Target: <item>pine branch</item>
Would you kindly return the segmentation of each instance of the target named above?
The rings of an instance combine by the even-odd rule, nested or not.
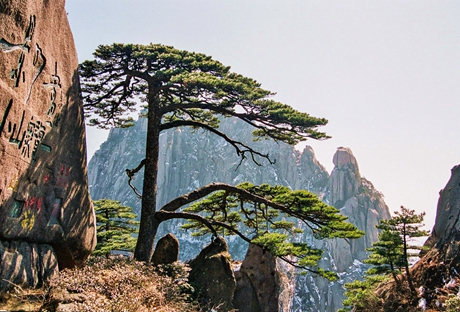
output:
[[[237,155],[241,157],[241,159],[237,167],[238,168],[246,157],[246,153],[250,154],[254,163],[261,167],[261,165],[255,158],[255,156],[259,156],[268,160],[270,164],[275,164],[276,161],[270,159],[269,154],[263,154],[254,150],[254,149],[241,142],[233,140],[229,136],[206,124],[200,122],[189,120],[177,120],[160,125],[160,132],[167,129],[185,126],[200,128],[204,129],[217,135],[222,138],[235,148]]]
[[[135,194],[137,195],[139,199],[142,199],[142,196],[137,190],[131,183],[134,176],[145,164],[145,159],[143,159],[137,167],[133,169],[127,169],[125,170],[127,175],[129,179],[128,181],[128,185],[132,188]]]

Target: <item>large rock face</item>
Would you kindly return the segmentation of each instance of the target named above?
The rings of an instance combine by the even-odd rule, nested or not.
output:
[[[450,262],[452,261],[459,262],[460,256],[460,172],[460,164],[451,168],[451,177],[446,186],[440,191],[440,195],[437,207],[437,211],[435,223],[430,237],[426,244],[428,247],[435,247],[436,250],[445,252],[446,261]]]
[[[322,267],[339,272],[339,280],[333,283],[311,275],[295,277],[295,294],[289,305],[285,296],[282,301],[285,306],[290,306],[290,311],[335,311],[341,306],[344,290],[344,283],[361,277],[365,268],[361,261],[367,257],[365,249],[377,240],[377,230],[375,226],[380,219],[389,218],[390,214],[381,194],[375,190],[371,183],[360,175],[356,159],[348,148],[339,148],[334,158],[335,167],[330,176],[324,167],[317,161],[311,148],[307,146],[303,152],[296,151],[293,147],[269,141],[251,142],[251,128],[241,121],[232,119],[222,122],[221,129],[232,137],[253,146],[277,160],[274,166],[260,160],[265,166],[258,166],[250,161],[245,161],[238,167],[240,161],[233,149],[221,139],[201,131],[192,132],[187,128],[165,131],[160,137],[160,154],[158,196],[158,204],[162,205],[174,198],[212,182],[222,182],[232,184],[248,181],[257,184],[265,183],[285,185],[293,189],[307,189],[316,194],[326,202],[339,208],[353,223],[366,232],[366,236],[349,243],[343,240],[332,240],[318,241],[306,230],[300,240],[307,241],[324,250],[324,256],[321,261]],[[128,186],[125,169],[137,167],[145,154],[146,119],[140,119],[133,128],[111,130],[108,139],[95,154],[89,164],[89,180],[91,193],[94,199],[107,198],[118,200],[140,212],[140,201]],[[176,221],[171,220],[162,225],[163,229],[158,235],[160,237],[171,231],[179,238],[181,246],[180,259],[192,259],[203,246],[203,241],[190,236],[189,232],[180,229]],[[243,259],[247,250],[247,244],[235,237],[228,237],[229,250],[234,259]],[[142,174],[133,183],[138,190],[142,189]],[[285,290],[285,294],[293,292]]]
[[[426,249],[429,249],[420,260],[412,269],[413,276],[416,287],[423,286],[425,290],[427,306],[436,308],[436,301],[440,295],[438,289],[451,289],[457,291],[460,281],[460,211],[460,164],[451,169],[451,177],[446,186],[440,192],[437,208],[437,213],[435,223],[431,235],[425,244]]]
[[[30,259],[36,256],[36,250],[46,250],[47,259],[57,259],[60,268],[70,267],[83,263],[95,245],[95,228],[94,215],[87,186],[86,157],[86,147],[82,107],[79,97],[79,86],[76,72],[78,63],[74,46],[64,7],[65,1],[31,0],[0,1],[0,156],[0,237],[4,245],[21,246],[26,242],[31,245],[27,248],[8,248],[1,255],[2,266],[9,257],[16,259],[14,265],[34,265]],[[25,268],[31,272],[40,268]],[[34,279],[32,272],[28,278]]]

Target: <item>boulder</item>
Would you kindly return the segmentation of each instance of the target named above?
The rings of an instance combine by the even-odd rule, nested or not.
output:
[[[84,123],[77,71],[78,62],[71,32],[67,19],[64,0],[51,1],[45,0],[13,0],[0,3],[0,173],[0,236],[5,245],[22,246],[26,241],[30,248],[13,249],[17,259],[22,258],[25,271],[30,270],[34,265],[26,261],[31,250],[40,245],[56,258],[60,268],[68,268],[83,264],[96,245],[95,232],[95,219],[87,184],[86,147]],[[36,284],[42,277],[38,277],[28,284]],[[9,253],[3,253],[2,257],[9,257]]]
[[[189,281],[194,288],[204,309],[219,311],[229,311],[233,309],[233,304],[232,304],[236,283],[234,274],[231,268],[231,258],[228,252],[228,246],[226,242],[222,237],[214,238],[211,243],[202,250],[197,257],[190,262],[191,272],[190,270]]]
[[[158,265],[171,264],[178,261],[179,247],[179,242],[177,238],[173,234],[169,233],[161,238],[158,242],[151,260],[152,265]]]
[[[275,257],[269,252],[254,244],[250,244],[248,248],[247,254],[239,269],[235,271],[236,283],[237,281],[233,303],[235,308],[240,312],[256,312],[260,311],[269,312],[278,312],[278,300],[280,292],[279,273],[277,267],[277,262]]]

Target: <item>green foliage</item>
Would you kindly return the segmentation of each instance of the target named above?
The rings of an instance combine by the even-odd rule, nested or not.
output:
[[[360,238],[364,233],[351,224],[345,221],[346,219],[336,208],[327,205],[318,199],[316,195],[304,190],[293,191],[286,187],[263,184],[259,186],[246,182],[237,186],[235,191],[230,190],[218,191],[184,209],[188,213],[199,214],[211,223],[213,228],[209,227],[199,220],[190,220],[183,228],[196,230],[194,235],[202,235],[212,233],[212,229],[223,235],[238,235],[268,250],[278,257],[282,258],[299,267],[333,278],[330,274],[317,268],[317,262],[321,259],[322,251],[304,243],[295,241],[296,234],[303,232],[296,224],[302,222],[308,226],[317,238]],[[297,261],[293,261],[291,257],[295,257]]]
[[[412,281],[411,275],[409,269],[409,257],[418,256],[418,253],[411,252],[411,250],[421,250],[422,247],[415,245],[409,245],[409,243],[412,238],[425,236],[429,235],[429,231],[421,230],[420,227],[424,226],[423,221],[426,212],[419,214],[415,214],[415,210],[410,210],[402,206],[401,207],[401,211],[395,211],[395,216],[388,220],[381,221],[380,228],[397,234],[401,237],[402,243],[402,259],[404,266],[406,275],[406,279],[409,285],[411,292],[415,295],[416,291]]]
[[[316,127],[327,124],[327,119],[313,117],[306,113],[300,112],[285,104],[277,102],[269,98],[273,93],[260,87],[258,82],[250,78],[231,72],[230,68],[204,54],[175,49],[174,47],[157,44],[144,45],[115,43],[111,45],[100,45],[94,53],[95,60],[83,62],[79,68],[84,98],[86,116],[90,118],[90,124],[103,128],[114,126],[129,126],[132,120],[127,115],[134,111],[139,111],[143,108],[138,102],[149,104],[156,99],[157,111],[166,127],[180,124],[184,127],[184,121],[192,121],[185,126],[198,127],[202,124],[217,129],[219,122],[215,115],[241,118],[255,127],[254,138],[271,138],[294,144],[309,137],[317,139],[328,138],[325,134],[317,131]]]
[[[288,233],[291,237],[300,231],[291,218],[297,218],[306,223],[318,238],[357,238],[363,234],[341,216],[336,209],[322,203],[313,195],[304,191],[294,191],[278,186],[242,184],[236,193],[222,191],[195,197],[195,201],[210,195],[198,204],[192,206],[184,212],[176,212],[184,205],[191,203],[184,197],[181,203],[157,210],[156,203],[156,188],[160,132],[171,128],[186,127],[208,131],[220,137],[236,150],[242,161],[248,157],[258,164],[261,158],[273,163],[268,154],[262,154],[242,142],[235,141],[219,129],[219,121],[223,118],[238,118],[252,126],[254,140],[272,139],[292,144],[311,138],[316,139],[329,138],[325,133],[318,131],[318,127],[328,124],[326,119],[313,117],[272,99],[273,93],[262,88],[256,80],[231,72],[230,68],[204,54],[175,49],[174,47],[157,44],[142,45],[117,43],[110,45],[100,45],[94,53],[95,60],[83,62],[79,67],[86,118],[90,118],[89,124],[104,128],[113,126],[126,127],[133,124],[129,113],[137,111],[148,120],[146,157],[136,169],[127,171],[130,180],[144,166],[144,190],[152,190],[150,194],[142,194],[142,213],[135,259],[149,261],[153,252],[153,244],[159,223],[172,218],[185,218],[193,220],[185,227],[197,229],[195,236],[208,233],[237,234],[249,241],[239,226],[243,225],[261,239],[267,233]],[[278,243],[279,237],[269,236],[265,244],[281,255],[298,255],[300,264],[311,265],[318,253],[306,245],[295,243],[288,244],[287,238]]]
[[[136,238],[132,236],[138,232],[139,222],[135,220],[136,214],[132,212],[132,208],[127,206],[123,206],[120,202],[106,199],[102,199],[93,202],[95,210],[97,226],[97,244],[93,255],[103,255],[108,256],[112,250],[133,251],[136,243]]]
[[[450,294],[447,300],[445,301],[444,305],[446,309],[447,312],[456,312],[460,311],[460,298],[458,295]]]
[[[410,210],[401,206],[401,212],[396,211],[395,216],[388,220],[381,220],[377,228],[381,230],[378,242],[374,243],[372,247],[367,250],[371,252],[369,259],[364,262],[375,265],[367,272],[370,274],[384,274],[388,273],[397,274],[401,272],[401,269],[408,266],[408,258],[414,256],[418,256],[417,250],[421,250],[422,246],[413,245],[409,245],[410,238],[419,237],[428,235],[428,231],[419,229],[422,225],[424,213],[416,215],[414,210]]]
[[[375,242],[372,247],[366,249],[371,253],[368,258],[368,259],[363,262],[374,265],[366,273],[372,275],[381,274],[387,274],[391,273],[395,276],[401,272],[401,268],[403,268],[405,263],[403,241],[399,233],[399,232],[391,230],[381,224],[376,227],[382,230],[379,234],[379,241]]]
[[[344,308],[338,310],[338,312],[352,311],[370,311],[374,308],[378,307],[380,300],[375,294],[374,291],[377,286],[388,279],[386,276],[380,275],[366,275],[362,281],[358,280],[345,284],[345,290],[346,288],[345,296],[348,298],[343,301]],[[380,309],[375,309],[376,311]]]
[[[414,210],[409,210],[401,205],[401,212],[395,211],[395,216],[387,220],[381,220],[377,226],[380,231],[379,236],[379,241],[375,242],[372,247],[366,249],[371,253],[365,263],[374,265],[366,272],[365,280],[344,284],[347,290],[345,294],[348,298],[343,301],[344,306],[348,306],[342,311],[369,311],[374,309],[377,305],[380,299],[375,296],[374,291],[377,285],[388,278],[390,273],[399,287],[401,282],[397,276],[405,269],[405,276],[412,293],[415,293],[415,288],[412,283],[408,258],[419,255],[409,250],[420,250],[422,247],[415,245],[409,245],[410,238],[419,237],[428,235],[428,231],[420,230],[425,213],[416,215]]]

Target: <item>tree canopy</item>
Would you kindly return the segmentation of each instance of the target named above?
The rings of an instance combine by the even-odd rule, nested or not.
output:
[[[154,101],[157,106],[155,112],[161,120],[161,130],[181,126],[200,127],[210,131],[217,128],[219,123],[218,115],[225,117],[233,116],[242,119],[255,127],[254,135],[259,138],[267,137],[293,144],[308,138],[322,139],[327,137],[325,133],[317,131],[317,127],[327,124],[327,119],[313,117],[306,113],[296,111],[288,105],[269,99],[275,93],[262,89],[257,81],[232,72],[229,67],[203,54],[176,49],[172,47],[158,44],[143,45],[127,44],[102,45],[94,52],[95,60],[83,62],[80,67],[80,74],[83,79],[82,90],[85,96],[84,107],[91,124],[104,128],[114,126],[125,126],[133,119],[126,114],[140,109],[138,99],[146,104]]]
[[[253,79],[231,72],[229,67],[203,54],[181,50],[158,44],[143,45],[129,44],[100,45],[94,53],[95,59],[81,64],[80,69],[85,112],[90,124],[103,128],[114,126],[124,127],[132,125],[132,112],[140,112],[148,119],[145,159],[135,168],[126,170],[130,181],[143,167],[144,173],[142,194],[136,191],[142,199],[141,221],[135,256],[138,260],[149,261],[152,254],[154,241],[159,223],[174,218],[183,218],[193,220],[187,227],[197,229],[199,233],[230,232],[267,248],[279,256],[296,255],[302,259],[311,256],[304,266],[312,264],[311,259],[319,259],[320,252],[301,243],[287,244],[286,233],[296,231],[291,220],[283,220],[283,216],[298,218],[307,224],[318,237],[358,237],[363,235],[332,207],[323,204],[313,195],[304,191],[291,191],[286,188],[265,185],[259,186],[248,184],[236,186],[220,183],[213,183],[176,199],[157,210],[156,201],[159,146],[159,134],[165,130],[180,127],[202,129],[220,137],[233,147],[242,161],[248,158],[260,165],[264,159],[271,163],[275,161],[267,154],[262,154],[248,145],[233,139],[229,133],[222,132],[219,128],[219,121],[223,118],[238,118],[252,126],[254,140],[272,139],[290,144],[296,144],[307,139],[327,139],[327,135],[317,129],[327,123],[326,119],[313,117],[306,113],[297,111],[288,105],[273,100],[274,93],[264,89]],[[238,227],[240,223],[253,230],[255,240]],[[282,233],[266,236],[275,230]],[[192,205],[186,210],[181,209],[187,205]],[[284,248],[283,252],[276,248]]]
[[[132,236],[138,232],[139,221],[135,220],[137,216],[132,210],[132,208],[124,205],[117,201],[106,199],[101,199],[93,202],[96,216],[97,230],[97,244],[93,255],[103,255],[108,256],[113,250],[126,251],[133,251],[137,240]]]
[[[412,293],[416,293],[415,287],[413,284],[411,274],[409,268],[409,258],[413,256],[418,256],[418,252],[414,253],[413,251],[420,250],[421,246],[410,244],[412,238],[420,237],[429,235],[429,231],[419,229],[425,225],[423,223],[425,212],[419,214],[415,214],[415,210],[411,210],[402,206],[400,206],[401,211],[395,211],[393,217],[388,220],[381,220],[379,227],[382,229],[400,236],[399,246],[395,246],[395,250],[399,249],[398,253],[402,253],[402,260],[406,275],[407,282]]]

